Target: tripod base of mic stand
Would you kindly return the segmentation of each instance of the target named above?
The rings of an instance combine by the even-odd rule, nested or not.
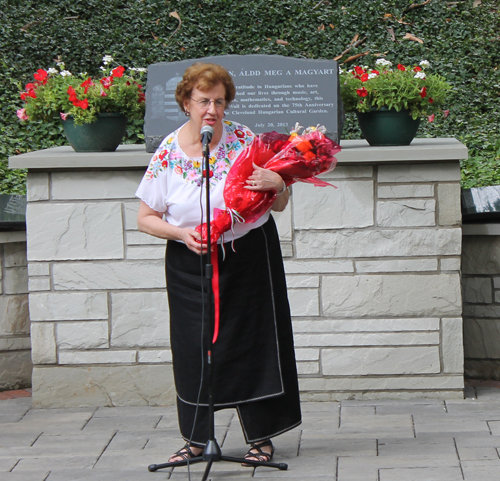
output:
[[[160,464],[153,464],[148,466],[148,470],[151,472],[170,467],[179,467],[199,463],[205,461],[208,463],[202,481],[206,481],[212,465],[215,462],[225,461],[234,463],[251,465],[255,467],[262,466],[279,469],[280,470],[287,470],[289,466],[285,463],[275,463],[263,461],[254,461],[243,458],[233,457],[223,455],[219,446],[216,440],[210,440],[205,447],[202,455],[190,459]]]

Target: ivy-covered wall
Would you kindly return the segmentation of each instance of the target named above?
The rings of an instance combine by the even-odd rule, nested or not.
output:
[[[425,59],[454,86],[449,101],[450,114],[446,119],[438,115],[433,123],[423,122],[417,136],[456,137],[469,146],[471,158],[462,165],[464,186],[500,184],[500,143],[499,128],[500,76],[500,23],[499,8],[495,0],[442,1],[438,0],[401,0],[388,1],[358,0],[251,0],[244,2],[228,0],[57,0],[27,0],[22,2],[0,1],[0,193],[21,193],[25,189],[23,172],[9,172],[7,168],[7,156],[65,143],[58,120],[49,125],[23,124],[17,120],[16,111],[22,104],[18,93],[36,69],[54,67],[54,59],[60,58],[74,72],[96,73],[103,55],[109,54],[126,67],[141,67],[157,62],[226,54],[275,54],[304,58],[334,58],[341,55],[338,63],[372,65],[380,53],[393,62],[409,64]],[[138,123],[129,126],[127,142],[142,142],[142,126]],[[354,118],[348,118],[344,138],[357,138],[360,134]],[[349,61],[350,57],[360,54],[360,58]]]

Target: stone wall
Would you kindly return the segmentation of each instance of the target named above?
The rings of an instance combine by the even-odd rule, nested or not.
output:
[[[30,350],[30,326],[28,310],[28,294],[26,248],[26,236],[24,232],[0,232],[0,391],[4,390],[24,388],[31,386],[31,372],[32,368]]]
[[[277,218],[285,261],[302,397],[313,400],[463,396],[463,357],[460,276],[461,232],[459,159],[467,155],[465,147],[454,139],[416,139],[409,147],[370,148],[364,141],[344,141],[337,169],[324,177],[337,187],[318,188],[305,184],[294,184],[290,205]],[[115,154],[78,154],[64,147],[12,157],[10,166],[28,168],[28,207],[27,211],[29,284],[33,363],[33,404],[38,407],[57,406],[161,404],[174,402],[164,271],[164,242],[139,232],[136,225],[137,201],[133,196],[150,157],[139,146],[121,146]]]
[[[500,224],[484,225],[469,224],[464,226],[462,265],[463,300],[465,367],[466,376],[477,379],[489,379],[500,380]]]

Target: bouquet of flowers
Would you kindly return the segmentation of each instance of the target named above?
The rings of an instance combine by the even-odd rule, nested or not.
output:
[[[407,108],[414,119],[424,116],[428,116],[430,121],[434,120],[434,115],[442,109],[447,95],[451,87],[441,75],[429,73],[430,63],[426,60],[422,60],[418,65],[408,66],[399,63],[394,69],[391,61],[384,59],[378,59],[375,63],[375,69],[367,66],[357,66],[347,71],[340,70],[340,93],[346,112],[367,112],[385,107],[399,111]],[[444,115],[447,116],[448,111],[444,111]]]
[[[105,55],[102,60],[103,66],[99,67],[103,74],[99,77],[91,77],[85,73],[74,75],[68,70],[63,62],[57,62],[57,68],[39,69],[34,74],[34,80],[28,83],[20,94],[25,106],[17,111],[18,118],[23,121],[50,121],[60,116],[64,121],[69,116],[73,116],[75,124],[93,123],[99,113],[115,112],[124,114],[129,119],[143,119],[145,104],[145,94],[141,83],[141,78],[147,69],[143,68],[129,68],[127,74],[125,66],[117,65],[114,69],[112,65],[114,61],[111,56]]]
[[[211,242],[215,243],[222,234],[232,228],[236,222],[254,222],[269,209],[277,197],[277,193],[273,191],[252,191],[245,188],[247,180],[254,170],[253,164],[280,174],[287,187],[297,181],[310,182],[317,186],[327,186],[332,185],[315,177],[320,174],[333,170],[336,164],[335,154],[342,150],[336,143],[324,135],[325,128],[321,126],[307,128],[300,136],[298,132],[302,127],[297,124],[291,135],[274,132],[266,133],[257,136],[249,146],[242,151],[229,172],[224,189],[225,211],[217,210],[210,224],[211,236]],[[207,224],[201,224],[195,228],[202,236],[202,242],[207,243]]]

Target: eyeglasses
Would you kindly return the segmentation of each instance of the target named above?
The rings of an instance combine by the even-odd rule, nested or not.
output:
[[[220,98],[215,100],[212,100],[205,98],[198,100],[191,98],[194,101],[202,108],[208,108],[211,103],[213,102],[216,109],[225,108],[226,104],[227,104],[225,100],[225,99]]]

